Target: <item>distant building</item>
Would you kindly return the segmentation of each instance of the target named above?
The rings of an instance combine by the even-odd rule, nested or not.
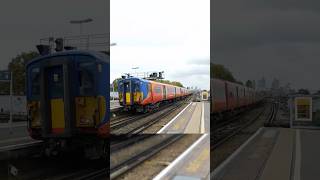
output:
[[[258,80],[257,87],[257,89],[264,90],[266,89],[266,81],[264,77],[261,78],[263,79]]]
[[[26,103],[26,97],[24,96],[13,96],[12,99],[12,104],[13,114],[21,115],[25,115],[27,114]],[[8,95],[0,95],[0,114],[8,114],[10,111],[10,96]]]
[[[271,85],[271,89],[275,90],[279,89],[280,85],[280,81],[278,79],[274,78]]]

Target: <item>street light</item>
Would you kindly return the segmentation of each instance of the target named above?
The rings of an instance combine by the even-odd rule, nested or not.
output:
[[[86,18],[88,19],[78,20],[71,20],[70,23],[73,24],[79,24],[80,26],[80,35],[82,35],[82,24],[91,22],[94,20],[90,18]]]
[[[139,68],[139,67],[133,67],[132,69],[136,70],[135,73],[138,78],[137,68],[138,70]]]

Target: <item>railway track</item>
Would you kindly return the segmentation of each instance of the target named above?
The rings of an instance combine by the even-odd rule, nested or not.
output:
[[[128,148],[111,152],[110,169],[110,177],[111,179],[115,179],[126,172],[135,167],[139,164],[150,158],[162,150],[183,137],[185,136],[181,134],[178,135],[154,135],[149,137],[145,140],[144,141],[140,141],[140,147],[136,147],[137,150],[135,152],[131,152],[134,150]],[[126,152],[124,151],[130,152],[128,156],[124,156],[120,153]],[[115,158],[111,157],[113,156],[118,153],[118,157],[113,157]],[[112,147],[112,145],[111,144],[111,149],[116,149]],[[119,159],[119,157],[123,157]],[[149,142],[146,141],[148,140]]]
[[[46,180],[53,180],[51,179],[58,180],[71,180],[69,179],[76,180],[102,180],[109,179],[108,169],[106,168],[100,168],[102,169],[92,170],[80,170],[79,172],[75,172],[68,175],[62,175],[58,177],[49,178]]]
[[[279,110],[279,103],[277,103],[273,102],[271,108],[270,116],[267,118],[265,123],[264,126],[268,127],[273,126],[274,122],[276,118],[276,116]]]
[[[235,117],[232,121],[229,121],[229,123],[222,126],[218,126],[218,128],[215,128],[214,131],[211,141],[213,144],[211,145],[211,149],[215,149],[225,143],[244,129],[249,126],[255,121],[263,115],[266,111],[265,107],[260,107],[262,108],[255,110],[257,111],[253,117],[249,119],[245,118],[241,118],[244,116],[239,116]],[[268,117],[268,121],[272,121],[274,120],[270,120],[276,116],[275,114],[277,112],[273,110],[273,107],[270,112]]]
[[[138,134],[142,132],[154,124],[158,122],[158,121],[172,113],[182,106],[186,104],[190,99],[191,98],[187,98],[187,99],[180,101],[175,104],[166,105],[155,111],[145,114],[136,115],[130,116],[124,118],[111,121],[110,127],[111,129],[111,134],[115,135],[119,135],[128,134],[126,135]]]
[[[110,151],[111,153],[122,149],[127,147],[137,142],[142,141],[147,138],[152,136],[154,134],[145,134],[137,136],[132,136],[132,137],[128,139],[127,136],[123,136],[111,137],[112,140],[114,140],[110,142],[111,148],[110,146]]]

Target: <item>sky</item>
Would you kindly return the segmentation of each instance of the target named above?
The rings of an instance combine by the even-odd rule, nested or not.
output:
[[[0,56],[0,70],[6,69],[9,61],[19,53],[32,50],[36,50],[35,46],[38,44],[41,38],[46,38],[50,36],[59,37],[74,35],[79,35],[80,31],[79,25],[69,24],[70,20],[76,20],[90,18],[94,20],[89,24],[83,25],[83,34],[95,34],[108,33],[109,29],[109,18],[108,13],[107,0],[53,0],[30,0],[26,1],[16,0],[2,0],[0,3],[0,47],[1,51]]]
[[[320,2],[315,0],[296,1],[282,0],[257,1],[253,0],[214,0],[211,7],[212,22],[211,35],[212,39],[211,50],[211,60],[215,63],[225,65],[234,75],[239,80],[244,81],[250,79],[259,79],[264,76],[269,82],[274,78],[280,79],[280,84],[291,83],[292,88],[307,88],[312,90],[316,90],[320,89],[320,11]]]
[[[143,0],[110,0],[110,39],[111,43],[116,43],[116,45],[111,47],[111,81],[119,77],[125,73],[164,71],[165,79],[172,81],[179,81],[186,87],[197,87],[203,89],[209,89],[210,55],[210,1],[208,0]],[[137,70],[131,69],[135,67],[140,67]]]

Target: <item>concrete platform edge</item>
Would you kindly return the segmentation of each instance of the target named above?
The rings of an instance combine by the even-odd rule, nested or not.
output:
[[[244,143],[233,153],[224,161],[212,172],[210,173],[211,175],[211,179],[213,179],[219,176],[219,175],[228,164],[241,152],[244,148],[248,146],[248,144],[260,134],[265,128],[263,127],[261,127]]]

